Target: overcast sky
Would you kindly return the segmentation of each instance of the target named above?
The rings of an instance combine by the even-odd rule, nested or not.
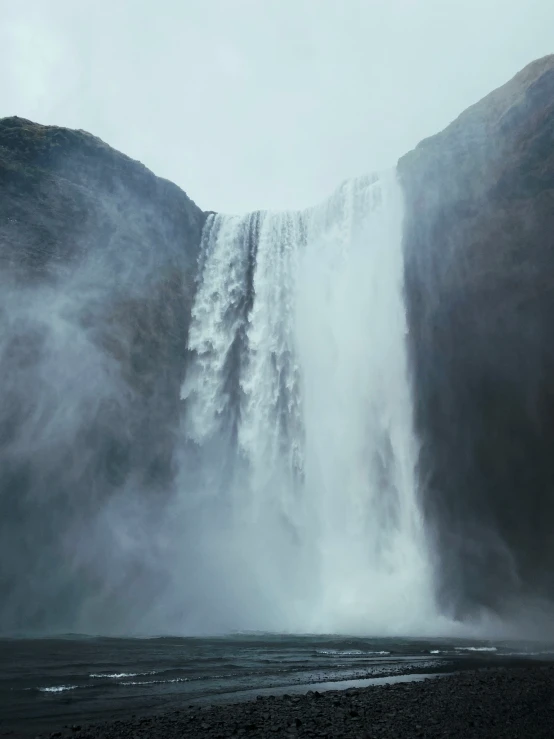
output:
[[[554,0],[24,0],[0,0],[0,116],[17,115],[41,122],[85,129],[180,185],[203,208],[235,213],[262,207],[281,208],[305,206],[321,200],[345,178],[389,166],[424,137],[437,132],[469,105],[507,80],[529,61],[554,51]]]

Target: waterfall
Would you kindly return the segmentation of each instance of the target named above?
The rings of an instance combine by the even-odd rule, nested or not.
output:
[[[414,433],[406,351],[407,325],[403,298],[402,195],[394,172],[347,181],[325,204],[299,212],[256,212],[243,217],[210,215],[204,229],[183,388],[183,443],[180,493],[188,560],[193,559],[197,577],[187,580],[195,615],[187,614],[192,628],[206,623],[208,611],[218,610],[220,627],[302,632],[427,633],[436,626],[431,577],[416,484],[417,443]]]

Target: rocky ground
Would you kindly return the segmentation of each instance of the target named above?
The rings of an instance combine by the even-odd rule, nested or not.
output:
[[[488,669],[410,683],[321,693],[316,691],[297,696],[259,697],[251,702],[208,706],[187,706],[173,712],[95,725],[66,727],[58,731],[49,731],[37,736],[63,739],[70,736],[80,739],[173,738],[278,737],[347,737],[368,739],[375,737],[406,739],[414,737],[480,739],[490,737],[539,739],[554,736],[554,665],[513,669]],[[21,734],[13,731],[10,739],[38,735]]]

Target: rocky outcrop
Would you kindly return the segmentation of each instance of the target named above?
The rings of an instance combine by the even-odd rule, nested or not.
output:
[[[459,615],[485,605],[501,611],[506,602],[526,596],[554,596],[554,541],[551,518],[554,511],[554,198],[554,55],[531,63],[513,79],[469,109],[440,134],[425,140],[398,162],[407,208],[405,226],[406,285],[417,425],[422,445],[420,464],[422,493],[437,561],[441,601]]]
[[[0,628],[78,625],[79,591],[91,592],[90,581],[100,577],[94,561],[125,540],[124,521],[129,514],[122,502],[147,490],[150,501],[170,488],[174,436],[178,427],[179,401],[196,261],[205,216],[177,186],[153,175],[149,170],[84,132],[40,125],[18,118],[0,119],[0,370],[3,382],[0,426]],[[118,501],[124,509],[111,539],[91,542],[87,556],[86,536],[93,530],[99,499]],[[132,551],[124,568],[100,586],[124,592],[124,584],[148,559],[147,542],[126,542]]]

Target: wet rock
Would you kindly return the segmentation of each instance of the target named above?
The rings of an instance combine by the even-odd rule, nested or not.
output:
[[[549,523],[554,513],[552,444],[554,436],[554,291],[550,288],[554,279],[554,55],[533,62],[507,83],[462,113],[449,127],[422,142],[397,163],[405,197],[404,248],[407,311],[417,430],[420,437],[420,464],[425,509],[440,563],[440,599],[459,617],[485,606],[497,609],[525,596],[554,598],[554,540]]]
[[[492,739],[512,739],[531,736],[541,739],[551,738],[551,723],[554,719],[554,670],[542,667],[520,667],[513,671],[492,669],[482,673],[472,672],[419,682],[410,683],[403,687],[357,689],[341,696],[337,691],[321,694],[315,711],[313,701],[301,699],[299,703],[273,700],[270,696],[247,703],[211,706],[199,713],[180,717],[172,711],[166,715],[159,713],[149,722],[120,722],[95,727],[91,732],[95,739],[117,739],[135,734],[135,726],[142,726],[150,739],[198,739],[229,736],[286,736],[343,737],[347,739],[363,737],[402,737],[406,739],[423,736],[433,739],[477,739],[486,736]]]

